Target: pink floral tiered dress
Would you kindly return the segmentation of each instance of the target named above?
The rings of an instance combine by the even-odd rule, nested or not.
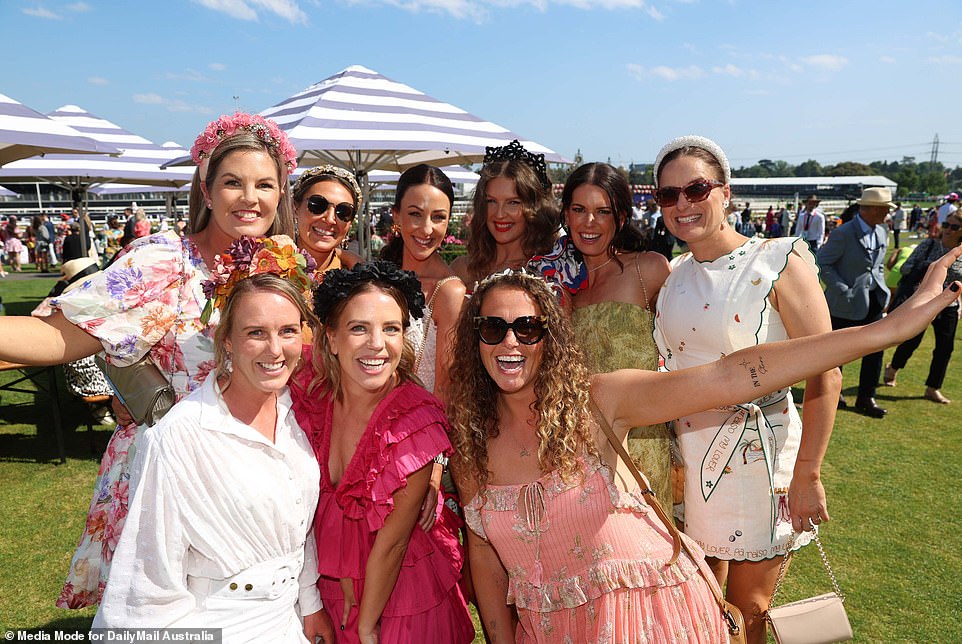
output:
[[[393,494],[406,486],[407,476],[430,463],[438,455],[452,453],[442,404],[431,394],[413,383],[400,384],[378,404],[339,483],[335,487],[330,480],[329,463],[334,399],[329,393],[320,399],[305,393],[312,369],[303,369],[292,385],[297,419],[309,436],[321,468],[320,494],[315,522],[320,578],[318,585],[325,610],[339,624],[345,603],[339,579],[352,579],[356,600],[361,601],[368,558],[378,532],[393,509]],[[472,642],[475,630],[458,584],[464,554],[457,537],[458,519],[438,500],[438,519],[429,533],[415,525],[394,589],[380,619],[380,641],[395,644],[435,642],[454,644]],[[346,630],[334,632],[340,644],[357,642],[358,611],[356,607],[350,613]]]
[[[567,481],[553,472],[528,485],[489,486],[464,507],[467,526],[494,546],[509,576],[507,601],[515,605],[520,619],[516,635],[518,643],[605,644],[648,642],[728,642],[728,637],[716,601],[693,561],[683,551],[675,565],[665,566],[672,553],[672,540],[653,511],[633,494],[622,492],[613,484],[610,470],[596,459],[584,458],[583,478]],[[692,552],[701,553],[691,541]]]

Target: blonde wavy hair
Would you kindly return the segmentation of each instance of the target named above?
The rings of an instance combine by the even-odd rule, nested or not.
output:
[[[456,454],[455,462],[460,475],[474,479],[482,492],[489,481],[487,441],[499,434],[498,398],[501,393],[482,363],[479,347],[480,340],[474,326],[474,319],[479,313],[486,298],[499,289],[518,289],[528,295],[547,320],[547,331],[541,342],[542,356],[534,387],[536,398],[534,409],[538,414],[537,432],[539,439],[538,457],[541,470],[546,473],[557,471],[568,481],[582,471],[578,459],[585,453],[598,455],[589,426],[590,381],[581,351],[577,347],[572,328],[551,290],[541,278],[519,271],[507,271],[483,280],[463,309],[457,325],[451,370],[457,377],[452,378],[448,408]]]

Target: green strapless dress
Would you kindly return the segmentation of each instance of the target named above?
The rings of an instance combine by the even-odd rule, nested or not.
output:
[[[629,368],[657,371],[658,353],[652,335],[653,322],[651,313],[639,305],[609,301],[574,309],[571,314],[574,331],[584,353],[591,374]],[[633,428],[628,434],[628,450],[638,468],[648,479],[661,504],[670,511],[672,504],[670,434],[666,424],[662,424]]]

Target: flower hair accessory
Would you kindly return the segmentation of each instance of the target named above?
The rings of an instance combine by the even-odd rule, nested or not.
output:
[[[354,294],[362,285],[374,283],[388,286],[398,289],[405,299],[411,317],[422,318],[425,300],[421,285],[414,272],[399,269],[393,262],[383,261],[356,264],[353,269],[335,269],[325,273],[320,284],[314,290],[314,307],[315,313],[322,324],[327,324],[329,315],[336,304]]]
[[[483,165],[495,162],[517,160],[529,165],[536,173],[545,190],[550,190],[551,184],[547,175],[547,170],[544,155],[528,152],[516,139],[507,145],[498,147],[486,146],[486,150]]]
[[[359,209],[362,202],[362,192],[356,178],[352,172],[340,167],[328,164],[323,164],[304,170],[297,179],[294,184],[291,191],[292,195],[297,195],[299,191],[307,187],[320,177],[327,176],[331,176],[342,180],[347,183],[353,195],[356,209]]]
[[[209,320],[213,310],[222,308],[237,283],[253,275],[265,273],[274,274],[291,282],[304,296],[306,301],[310,301],[314,273],[317,265],[314,259],[305,251],[298,249],[292,239],[285,235],[277,235],[272,237],[256,238],[244,236],[232,242],[227,252],[216,256],[211,278],[201,284],[208,300],[200,319],[205,325]]]
[[[240,130],[246,130],[268,145],[274,153],[284,160],[290,174],[297,168],[297,152],[286,135],[273,120],[265,119],[259,115],[237,112],[232,115],[224,115],[209,123],[203,132],[198,135],[191,149],[192,160],[201,168],[201,178],[206,180],[207,161],[213,152],[222,141],[233,136]]]
[[[723,171],[725,184],[731,182],[731,172],[729,160],[718,144],[706,137],[695,135],[686,135],[674,139],[665,144],[658,153],[653,168],[653,176],[656,187],[658,187],[658,177],[659,169],[665,157],[672,152],[687,147],[699,148],[708,152],[715,157],[721,166]]]

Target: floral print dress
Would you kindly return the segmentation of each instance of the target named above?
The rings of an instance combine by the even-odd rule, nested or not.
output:
[[[161,371],[170,376],[178,400],[201,385],[214,365],[213,330],[216,318],[206,325],[200,323],[200,314],[206,301],[201,285],[211,274],[193,243],[169,231],[138,239],[131,243],[114,263],[78,288],[50,300],[51,308],[59,309],[68,320],[101,341],[109,362],[123,366],[132,364],[148,353]],[[103,592],[112,558],[127,514],[130,473],[137,437],[143,428],[132,424],[116,428],[103,456],[85,526],[57,606],[63,608],[80,608],[98,603]]]

